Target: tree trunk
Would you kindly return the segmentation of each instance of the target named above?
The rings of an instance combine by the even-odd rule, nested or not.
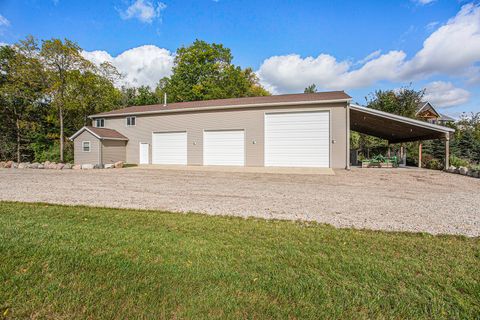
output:
[[[20,143],[21,145],[20,128],[20,122],[18,117],[17,110],[18,109],[14,108],[15,121],[16,129],[16,154],[17,162],[20,163],[21,161],[21,148]]]
[[[64,160],[64,128],[63,109],[61,106],[59,109],[60,131],[60,162],[63,162]]]

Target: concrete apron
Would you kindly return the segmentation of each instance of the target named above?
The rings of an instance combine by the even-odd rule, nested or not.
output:
[[[298,167],[255,167],[233,166],[196,166],[174,165],[156,165],[151,164],[147,165],[142,165],[126,168],[131,170],[138,169],[156,170],[197,171],[203,172],[207,171],[216,172],[224,172],[247,173],[256,173],[279,174],[288,174],[319,175],[335,175],[334,170],[330,168],[320,168]]]

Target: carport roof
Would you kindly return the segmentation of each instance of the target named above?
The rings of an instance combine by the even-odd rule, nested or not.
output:
[[[456,130],[450,128],[393,114],[353,104],[350,104],[350,126],[351,130],[370,135],[387,140],[391,143],[407,142],[424,140],[439,139],[444,139]]]

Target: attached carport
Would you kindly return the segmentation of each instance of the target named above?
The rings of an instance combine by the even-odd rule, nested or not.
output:
[[[428,140],[440,139],[445,141],[445,168],[449,167],[449,146],[450,136],[455,130],[450,128],[389,113],[353,104],[349,105],[350,129],[357,132],[369,135],[386,140],[390,144]],[[421,143],[418,151],[421,158]]]

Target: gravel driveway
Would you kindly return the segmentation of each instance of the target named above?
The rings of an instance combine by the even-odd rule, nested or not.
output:
[[[419,231],[433,233],[461,234],[469,236],[480,236],[480,179],[428,170],[408,169],[353,169],[349,172],[340,170],[334,175],[301,175],[194,171],[129,168],[109,170],[75,171],[0,169],[0,200],[6,200],[130,208],[155,209],[213,214],[283,219],[302,219],[331,224],[338,227],[348,227],[403,231]]]

